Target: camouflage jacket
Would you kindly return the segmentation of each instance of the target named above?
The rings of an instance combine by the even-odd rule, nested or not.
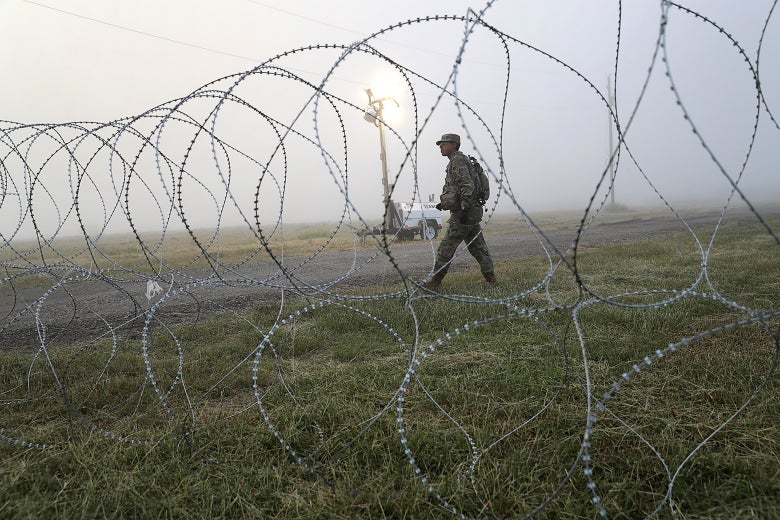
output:
[[[474,224],[480,221],[482,216],[482,207],[473,200],[474,185],[470,174],[468,157],[460,151],[456,151],[451,158],[445,170],[445,180],[441,195],[442,209],[452,211],[450,222],[460,222],[461,208],[469,208],[468,224]]]

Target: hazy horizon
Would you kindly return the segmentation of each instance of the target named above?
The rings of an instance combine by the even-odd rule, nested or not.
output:
[[[773,110],[780,95],[780,70],[766,65],[778,61],[780,37],[772,2],[688,1],[684,6],[714,22],[707,22],[682,9],[670,8],[663,24],[661,6],[650,2],[623,5],[618,19],[618,3],[586,5],[570,0],[552,6],[544,3],[396,2],[392,11],[374,10],[352,0],[334,5],[312,2],[152,3],[147,0],[133,4],[75,0],[65,6],[16,0],[4,4],[0,30],[7,43],[1,61],[11,80],[0,85],[1,219],[5,239],[32,234],[33,217],[41,235],[163,229],[168,226],[219,227],[271,222],[339,221],[346,210],[354,222],[379,223],[384,209],[379,130],[364,119],[368,87],[378,96],[392,96],[385,109],[387,172],[396,203],[439,196],[445,163],[434,143],[442,133],[460,132],[465,152],[479,157],[491,175],[496,212],[573,210],[614,202],[629,207],[726,204],[735,181],[752,205],[780,200],[780,135]],[[613,191],[609,193],[609,157],[620,136],[605,101],[615,93],[615,113],[624,136]],[[476,26],[464,42],[465,21],[440,15],[467,16],[469,6],[482,13],[488,27]],[[353,45],[364,40],[381,55],[370,54]],[[722,27],[739,42],[744,54],[717,28]],[[757,97],[755,73],[760,73],[762,100]],[[490,26],[501,32],[507,48]]]

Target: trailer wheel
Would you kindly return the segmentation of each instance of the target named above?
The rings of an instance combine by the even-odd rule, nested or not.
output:
[[[423,239],[431,240],[435,239],[438,235],[438,230],[435,224],[430,223],[426,221],[421,221],[420,225],[421,231],[421,235]]]

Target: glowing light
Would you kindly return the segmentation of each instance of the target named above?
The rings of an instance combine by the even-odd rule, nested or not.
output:
[[[399,105],[398,98],[403,92],[403,86],[401,76],[385,69],[376,73],[371,82],[371,90],[375,98],[382,101],[382,116],[385,122],[392,124],[400,122],[402,117],[402,111]]]

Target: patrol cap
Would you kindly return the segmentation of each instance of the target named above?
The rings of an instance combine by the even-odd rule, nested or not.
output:
[[[441,144],[443,142],[449,142],[454,143],[460,146],[460,137],[458,134],[448,133],[447,134],[443,134],[440,140],[436,142],[437,146]]]

